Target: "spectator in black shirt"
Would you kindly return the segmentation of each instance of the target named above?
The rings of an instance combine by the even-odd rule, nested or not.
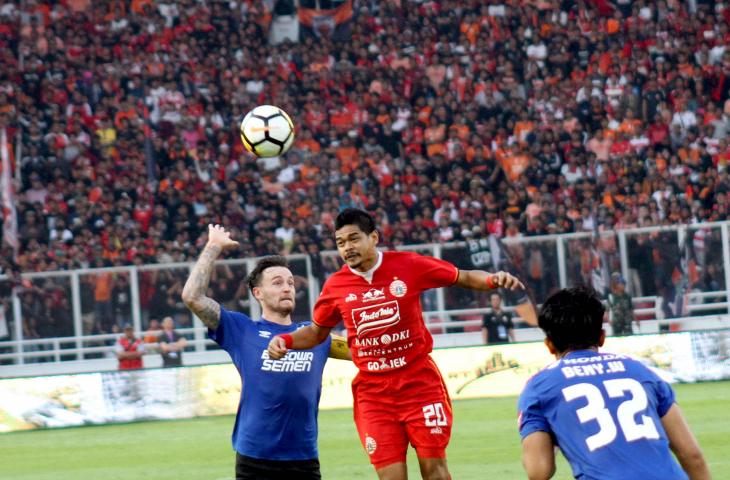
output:
[[[499,293],[493,292],[490,296],[490,300],[492,311],[483,317],[482,335],[484,344],[502,344],[514,341],[514,327],[511,313],[502,310],[502,299]]]
[[[184,349],[187,345],[187,340],[174,329],[174,322],[171,316],[163,318],[162,326],[163,330],[160,334],[158,341],[163,362],[163,367],[173,367],[182,365],[182,357]]]

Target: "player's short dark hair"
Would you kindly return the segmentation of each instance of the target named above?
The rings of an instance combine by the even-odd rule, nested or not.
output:
[[[369,213],[363,210],[355,208],[346,208],[339,213],[335,221],[335,230],[338,230],[348,225],[352,225],[356,226],[365,233],[368,234],[376,230],[376,227],[374,219]]]
[[[591,288],[584,285],[571,288],[563,289],[551,295],[541,307],[538,317],[538,324],[552,342],[558,352],[562,352],[597,347],[599,343],[601,334],[605,309],[597,293]]]
[[[288,260],[284,257],[279,255],[271,255],[263,258],[259,260],[252,271],[248,275],[246,281],[248,286],[251,291],[256,287],[260,286],[263,273],[266,269],[273,267],[282,267],[289,268]]]

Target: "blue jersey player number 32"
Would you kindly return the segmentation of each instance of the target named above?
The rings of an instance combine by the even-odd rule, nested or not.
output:
[[[560,291],[549,298],[540,311],[538,322],[546,334],[546,345],[558,359],[529,380],[519,399],[519,428],[523,443],[523,461],[530,479],[549,479],[555,471],[554,446],[558,446],[570,464],[575,478],[608,480],[649,479],[663,480],[708,479],[710,475],[701,452],[678,407],[672,387],[651,370],[638,361],[622,355],[597,352],[606,337],[602,328],[604,308],[592,290],[578,288]]]

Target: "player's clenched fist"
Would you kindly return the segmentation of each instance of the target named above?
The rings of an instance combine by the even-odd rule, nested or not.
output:
[[[487,282],[487,285],[491,288],[503,288],[513,290],[520,288],[525,290],[525,287],[521,281],[516,277],[504,271],[500,271],[489,275]]]
[[[231,233],[225,230],[225,228],[219,225],[215,225],[209,224],[208,233],[208,244],[212,245],[217,246],[224,250],[228,248],[236,247],[239,245],[237,241],[230,239]]]
[[[269,358],[277,360],[283,358],[287,354],[288,350],[286,344],[285,339],[279,336],[274,336],[271,340],[268,347]]]

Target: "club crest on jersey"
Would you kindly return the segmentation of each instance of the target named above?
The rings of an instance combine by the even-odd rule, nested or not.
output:
[[[399,306],[397,301],[391,301],[359,308],[352,310],[352,317],[356,330],[357,335],[360,336],[364,333],[369,331],[381,329],[397,324],[400,320]]]
[[[366,292],[362,293],[362,302],[368,302],[380,300],[384,299],[385,297],[384,289],[372,288]]]
[[[357,296],[355,294],[351,293],[345,297],[345,302],[350,302],[355,301],[357,300]]]
[[[390,284],[389,288],[389,292],[394,296],[399,298],[404,296],[407,292],[407,285],[401,280],[396,279]]]
[[[365,448],[368,454],[371,455],[376,451],[377,445],[375,439],[369,436],[366,436],[365,441]]]

